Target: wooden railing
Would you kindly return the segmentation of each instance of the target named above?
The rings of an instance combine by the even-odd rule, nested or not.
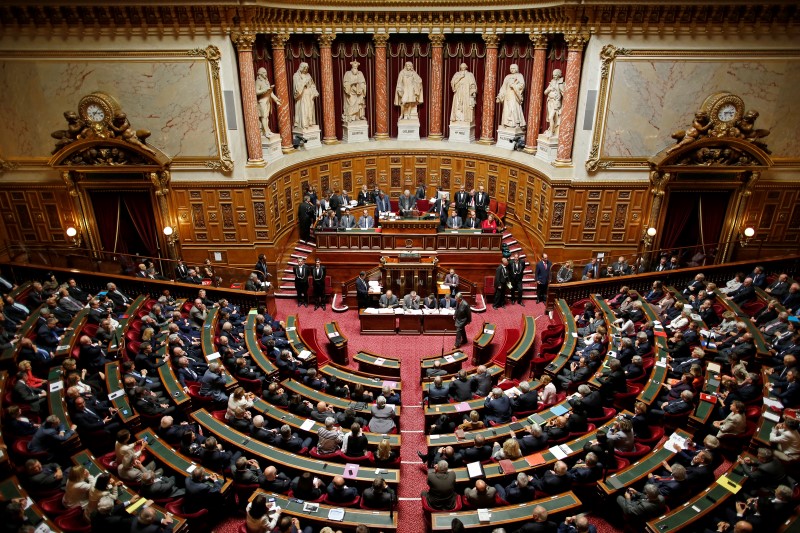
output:
[[[776,273],[786,273],[793,277],[800,273],[800,255],[792,255],[779,258],[766,259],[762,261],[744,261],[679,269],[659,272],[652,272],[592,280],[549,284],[547,296],[547,311],[553,310],[556,300],[563,298],[571,304],[578,300],[586,298],[593,294],[599,294],[607,298],[618,292],[620,287],[626,286],[641,293],[649,291],[654,281],[658,280],[663,282],[664,286],[672,285],[680,289],[686,286],[700,273],[704,274],[706,282],[715,282],[720,288],[738,272],[750,273],[756,265],[762,266],[767,274]]]
[[[478,291],[478,287],[476,283],[459,275],[459,284],[457,292],[460,292],[465,295],[475,295]],[[357,277],[354,277],[341,282],[341,293],[344,301],[349,297],[356,298],[356,290],[355,285]],[[366,271],[366,280],[375,279],[383,279],[383,273],[380,266],[378,266]],[[442,278],[448,273],[448,270],[438,265],[435,271],[437,275],[437,279]]]

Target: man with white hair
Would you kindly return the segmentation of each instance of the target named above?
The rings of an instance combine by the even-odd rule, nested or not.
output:
[[[421,497],[425,499],[428,505],[433,509],[446,511],[451,510],[455,507],[457,495],[455,490],[456,482],[456,477],[454,472],[449,470],[447,462],[441,459],[436,465],[433,472],[428,472],[428,482],[429,490],[421,492]]]
[[[519,472],[515,481],[504,487],[499,484],[494,485],[496,490],[501,499],[511,504],[525,503],[534,500],[536,491],[535,487],[531,482],[534,478],[523,472]]]
[[[416,198],[410,195],[410,190],[406,189],[403,194],[399,197],[398,202],[398,206],[401,216],[410,216],[412,211],[416,208]]]
[[[640,521],[645,521],[649,519],[661,515],[665,508],[665,503],[664,498],[659,492],[658,488],[655,484],[649,483],[644,486],[643,492],[639,492],[634,489],[630,488],[623,495],[617,496],[617,502],[626,518],[634,518]]]
[[[539,400],[538,393],[535,389],[531,389],[529,381],[524,381],[519,383],[518,388],[522,394],[515,395],[511,398],[511,402],[514,413],[526,412],[531,411],[535,411],[538,407]]]
[[[484,417],[487,423],[501,424],[510,422],[512,414],[511,401],[503,392],[499,387],[495,387],[486,399],[484,403]]]
[[[325,427],[318,429],[318,440],[317,449],[320,454],[330,454],[335,452],[340,449],[343,438],[341,430],[335,427],[335,419],[329,416],[325,421]]]

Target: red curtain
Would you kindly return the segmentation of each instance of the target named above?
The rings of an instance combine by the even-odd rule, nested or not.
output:
[[[705,253],[709,254],[712,248],[716,248],[721,238],[721,232],[725,221],[725,217],[731,195],[731,191],[715,191],[713,192],[704,192],[699,195],[702,203],[702,217],[700,221],[703,232],[703,238],[705,245]]]
[[[448,35],[444,44],[443,53],[444,62],[442,110],[443,114],[442,123],[444,127],[444,135],[449,136],[450,115],[453,97],[453,93],[450,83],[453,76],[459,69],[461,63],[466,63],[469,71],[475,78],[478,88],[474,113],[476,125],[475,138],[480,138],[481,132],[482,100],[483,96],[482,89],[484,78],[485,50],[485,44],[481,37],[476,35]]]
[[[554,69],[561,69],[562,77],[566,74],[567,52],[568,54],[567,45],[563,35],[559,34],[551,38],[548,46],[544,80],[543,86],[538,88],[531,88],[543,93],[549,84],[552,78],[552,73]],[[542,133],[548,129],[546,100],[543,101],[541,113],[539,133]]]
[[[343,78],[345,73],[351,69],[350,63],[354,60],[360,62],[359,69],[364,75],[367,87],[365,116],[369,126],[369,133],[370,137],[374,136],[376,126],[375,105],[376,98],[374,45],[370,35],[347,35],[346,41],[336,40],[332,46],[333,79],[334,95],[336,132],[337,138],[342,139],[343,132],[341,116],[343,112]]]
[[[531,90],[530,83],[533,73],[533,45],[528,36],[519,35],[503,36],[498,51],[498,57],[496,77],[496,93],[500,90],[504,79],[510,72],[510,66],[515,63],[519,68],[519,72],[523,75],[526,85],[524,90],[522,107],[527,119],[527,112]],[[495,112],[492,136],[493,138],[502,118],[502,103],[495,103]],[[479,87],[483,86],[483,80],[478,81]]]
[[[388,101],[390,109],[389,114],[389,137],[397,137],[398,131],[397,124],[400,114],[400,107],[394,105],[394,98],[398,77],[406,62],[411,62],[417,74],[421,77],[423,88],[425,93],[424,97],[425,101],[418,107],[421,137],[427,136],[431,95],[430,68],[431,44],[426,35],[392,35],[388,44],[387,55],[387,71],[389,96]]]
[[[688,224],[696,224],[697,200],[698,193],[693,192],[671,192],[669,198],[669,204],[666,217],[663,226],[663,235],[661,243],[661,248],[665,250],[670,250],[679,245],[679,241]]]
[[[141,192],[133,193],[127,192],[122,195],[123,204],[132,223],[132,227],[136,232],[144,247],[143,253],[151,257],[155,257],[159,256],[159,245],[151,195],[146,192]]]
[[[116,252],[123,253],[127,253],[127,242],[123,239],[118,239],[117,230],[121,225],[119,218],[121,208],[120,197],[119,193],[113,192],[90,192],[91,199],[98,231],[103,249],[107,252],[112,253]]]

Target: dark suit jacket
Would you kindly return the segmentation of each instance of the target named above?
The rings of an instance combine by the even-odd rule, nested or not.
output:
[[[538,408],[538,394],[536,390],[532,390],[511,400],[513,412],[520,412],[533,411]]]
[[[427,501],[432,508],[439,510],[447,510],[452,509],[455,505],[456,499],[455,482],[456,478],[455,474],[451,469],[446,473],[440,473],[432,471],[428,473],[428,482],[429,490],[427,493]]]
[[[548,471],[540,478],[535,480],[537,489],[550,495],[560,494],[569,490],[572,484],[572,480],[568,475],[558,476]]]
[[[550,275],[552,267],[552,262],[548,260],[546,261],[537,261],[535,269],[535,278],[538,283],[544,285],[548,285],[550,280]]]
[[[488,421],[492,421],[496,423],[505,423],[510,421],[512,412],[510,399],[504,394],[497,398],[487,398],[484,403],[484,418]]]

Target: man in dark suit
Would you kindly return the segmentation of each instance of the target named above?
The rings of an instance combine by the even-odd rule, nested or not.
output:
[[[434,509],[446,511],[451,510],[455,507],[457,494],[455,489],[456,481],[455,473],[449,470],[447,462],[443,460],[437,463],[433,472],[429,472],[428,477],[428,482],[429,490],[421,493],[422,498],[424,498],[430,507]]]
[[[182,280],[188,276],[189,270],[184,261],[179,259],[175,268],[175,280]]]
[[[463,299],[463,295],[460,293],[456,293],[456,309],[454,315],[454,320],[456,335],[454,349],[458,349],[462,345],[467,343],[466,328],[471,322],[471,309],[468,303]]]
[[[347,486],[344,477],[336,474],[327,488],[327,498],[329,502],[336,504],[340,504],[353,501],[358,495],[358,490],[354,487]]]
[[[531,520],[528,521],[513,533],[555,533],[559,526],[555,522],[548,520],[548,512],[542,505],[537,505],[532,512]]]
[[[435,381],[428,386],[428,404],[437,404],[448,403],[449,399],[449,389],[443,385],[442,377],[437,376],[434,380]]]
[[[79,429],[86,431],[103,431],[110,435],[115,435],[120,428],[120,424],[116,422],[111,414],[104,416],[86,406],[85,398],[79,397],[74,400],[74,411],[72,415],[73,420]]]
[[[505,487],[499,484],[494,485],[496,490],[501,499],[511,504],[525,503],[534,500],[536,489],[533,483],[533,477],[521,472],[517,474],[516,480]]]
[[[133,300],[120,291],[119,291],[114,283],[107,283],[107,297],[113,302],[115,310],[118,312],[125,312],[132,301]]]
[[[186,496],[183,509],[186,513],[195,513],[202,509],[207,509],[220,508],[223,502],[220,491],[224,483],[217,478],[216,474],[212,473],[207,474],[203,467],[198,466],[192,472],[190,477],[185,482]]]
[[[451,309],[456,307],[456,301],[454,297],[448,296],[446,295],[439,299],[438,306],[441,309]]]
[[[508,262],[507,258],[503,257],[500,264],[496,269],[494,283],[495,294],[494,297],[494,309],[498,309],[504,307],[505,303],[505,294],[509,284],[510,284],[510,280],[508,268]]]
[[[551,275],[552,262],[548,258],[548,254],[544,253],[542,255],[542,259],[536,263],[535,273],[535,277],[537,284],[537,302],[541,303],[546,301],[547,290]]]
[[[295,280],[295,287],[297,294],[297,307],[303,306],[308,307],[308,288],[309,284],[308,280],[309,274],[309,269],[306,267],[304,258],[299,258],[298,263],[293,269]]]
[[[627,386],[625,373],[622,368],[620,361],[614,358],[609,358],[609,371],[605,373],[597,372],[596,377],[600,384],[600,394],[609,402],[612,400],[615,393],[623,393],[627,391]]]
[[[366,277],[366,273],[363,271],[361,271],[355,283],[357,296],[358,306],[359,310],[368,307],[368,297],[369,299],[368,290],[368,283]]]
[[[14,386],[12,397],[15,402],[24,404],[30,407],[30,409],[39,414],[46,412],[45,404],[47,397],[47,392],[43,389],[34,388],[28,385],[28,376],[27,372],[19,372],[17,375],[17,380]]]
[[[458,192],[455,193],[454,198],[457,214],[462,220],[466,220],[470,198],[468,193],[465,190],[463,183],[462,183]]]
[[[469,400],[472,398],[473,390],[472,384],[467,377],[467,372],[463,369],[458,371],[457,376],[453,378],[449,386],[449,394],[453,401],[460,402],[464,402]]]
[[[38,328],[37,332],[36,345],[50,352],[54,352],[59,344],[64,332],[64,330],[58,326],[58,320],[52,317],[47,319],[46,323]]]
[[[482,434],[479,434],[474,437],[474,445],[463,449],[462,454],[463,462],[466,464],[477,461],[480,462],[491,458],[492,451],[492,447],[486,443],[485,438]]]
[[[499,387],[492,389],[491,395],[487,397],[484,403],[484,418],[487,423],[491,423],[500,424],[510,422],[512,413],[511,404],[510,400]]]
[[[786,380],[785,384],[775,386],[773,390],[776,398],[780,400],[784,407],[793,408],[800,406],[800,384],[798,384],[797,375],[798,371],[797,369],[793,369],[786,372]]]
[[[372,509],[387,509],[392,505],[395,500],[394,492],[387,486],[383,477],[376,477],[373,481],[372,485],[364,490],[362,497],[362,501],[365,506]]]
[[[493,385],[493,377],[487,372],[487,368],[483,365],[479,365],[476,369],[476,372],[470,380],[473,392],[479,396],[486,397],[492,389]]]
[[[481,229],[481,222],[476,216],[474,209],[470,209],[466,218],[463,219],[463,229]]]
[[[526,265],[526,261],[520,258],[519,253],[515,251],[509,264],[510,274],[509,274],[512,285],[511,294],[511,303],[516,303],[522,306],[523,284],[523,278]]]
[[[519,413],[533,411],[537,410],[539,400],[538,393],[535,389],[531,389],[530,385],[527,381],[523,381],[517,386],[521,393],[521,394],[513,396],[511,399],[512,408],[514,413]]]
[[[597,455],[592,452],[587,453],[584,461],[580,461],[572,468],[568,470],[567,474],[574,483],[583,484],[596,481],[602,477],[603,470],[603,466],[599,463]]]
[[[475,486],[465,489],[464,494],[465,501],[475,508],[487,508],[495,506],[495,499],[497,492],[496,488],[488,485],[484,479],[479,479],[475,482]]]
[[[310,240],[310,230],[315,218],[314,207],[310,200],[309,196],[304,196],[303,201],[298,208],[298,221],[300,232],[300,239],[307,242]]]
[[[416,209],[416,198],[410,195],[410,190],[405,190],[403,194],[399,198],[398,202],[398,206],[401,216],[411,216],[412,211]]]
[[[588,366],[588,357],[580,357],[578,362],[572,362],[569,369],[565,369],[556,377],[562,389],[566,390],[572,383],[582,383],[588,380],[591,375],[591,370]]]
[[[581,396],[581,401],[586,411],[588,418],[600,418],[604,416],[603,404],[603,400],[599,391],[593,389],[587,385],[583,384],[578,387],[578,392]]]
[[[376,208],[376,221],[381,213],[386,213],[391,211],[391,203],[389,197],[381,190],[375,198]]]
[[[326,267],[322,266],[319,257],[315,261],[315,265],[311,272],[315,303],[315,310],[320,307],[324,310],[326,309],[325,296],[325,289]]]
[[[754,280],[748,276],[744,281],[740,287],[734,291],[730,292],[726,298],[732,301],[738,305],[741,305],[753,300],[756,296]]]
[[[140,495],[146,498],[157,500],[171,498],[177,498],[185,495],[185,489],[177,487],[175,478],[171,476],[158,476],[152,471],[146,469],[141,478],[141,486],[139,490]]]
[[[748,490],[752,492],[755,489],[763,488],[769,490],[774,490],[777,486],[781,484],[786,477],[786,471],[782,463],[775,457],[772,449],[764,447],[757,449],[757,457],[754,462],[750,457],[745,457],[743,466],[745,473],[748,477]]]
[[[763,267],[759,265],[753,268],[755,269],[747,276],[752,279],[752,284],[756,287],[764,289],[763,288],[767,287],[767,279]]]
[[[490,203],[490,197],[485,191],[483,185],[479,185],[478,192],[474,194],[474,204],[477,218],[482,222],[488,218],[488,211]]]
[[[553,469],[546,472],[540,477],[534,478],[533,483],[537,489],[549,495],[553,495],[568,491],[572,484],[571,478],[567,475],[568,469],[567,465],[562,461],[557,461]]]
[[[26,484],[31,492],[38,493],[63,488],[66,484],[66,479],[59,465],[55,463],[42,464],[38,459],[29,459],[25,462]]]
[[[633,489],[628,489],[624,494],[617,497],[617,503],[622,510],[624,516],[633,518],[637,520],[646,520],[661,515],[665,507],[664,497],[660,495],[658,488],[656,485],[650,483],[644,486],[643,492],[639,492]]]
[[[60,446],[74,435],[76,427],[73,425],[70,429],[64,426],[56,415],[50,415],[38,428],[31,441],[27,445],[28,451],[35,453],[42,453],[55,454]]]
[[[130,533],[168,533],[172,531],[174,523],[172,517],[168,515],[164,518],[159,520],[154,509],[150,507],[144,507],[140,512],[136,520],[131,524]]]

